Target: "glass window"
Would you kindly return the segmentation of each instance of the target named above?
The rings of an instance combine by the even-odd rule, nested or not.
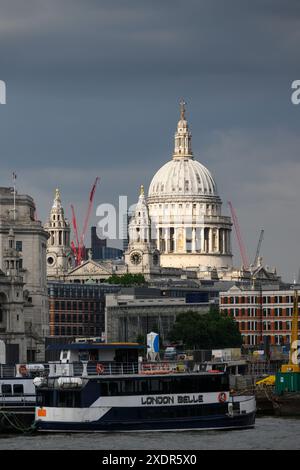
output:
[[[120,383],[116,381],[113,381],[109,383],[109,395],[112,396],[116,396],[120,394],[119,389],[119,387]]]
[[[24,388],[23,384],[14,384],[13,387],[13,391],[15,395],[20,394],[20,395],[24,393]]]
[[[57,402],[57,406],[60,407],[68,407],[72,408],[81,406],[80,405],[80,392],[60,391],[58,393]]]
[[[5,395],[12,395],[12,388],[11,384],[2,384],[2,394]]]
[[[16,244],[16,251],[21,252],[22,252],[22,241],[18,241],[17,239]]]

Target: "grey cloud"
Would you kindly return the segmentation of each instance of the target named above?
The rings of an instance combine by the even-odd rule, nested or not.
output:
[[[298,269],[297,251],[300,222],[295,215],[299,201],[299,128],[300,108],[290,103],[290,83],[300,77],[300,64],[298,58],[300,7],[299,1],[261,0],[206,0],[167,1],[117,0],[2,0],[0,8],[0,78],[7,81],[7,105],[0,107],[1,168],[0,185],[10,184],[11,170],[17,171],[20,191],[32,193],[37,202],[40,217],[45,220],[52,201],[54,187],[60,185],[67,207],[73,201],[82,219],[90,186],[97,173],[102,178],[97,193],[97,201],[116,202],[118,194],[128,194],[130,203],[135,202],[139,184],[147,186],[156,170],[171,157],[175,127],[178,117],[178,100],[182,95],[188,103],[188,117],[193,135],[194,154],[214,173],[223,200],[232,199],[237,209],[249,252],[254,250],[260,228],[263,224],[266,232],[263,251],[269,264],[277,264],[287,276]],[[287,230],[288,226],[288,243],[283,243]]]

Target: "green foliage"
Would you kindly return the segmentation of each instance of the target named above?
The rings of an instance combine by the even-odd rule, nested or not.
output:
[[[140,334],[138,336],[137,334],[136,341],[138,343],[144,345],[146,345],[146,335]]]
[[[175,342],[182,341],[187,349],[211,349],[240,347],[242,344],[242,338],[237,324],[232,318],[221,315],[216,307],[211,307],[209,313],[205,314],[200,314],[192,311],[179,314],[169,336],[170,340]]]
[[[143,275],[141,274],[133,274],[128,273],[121,275],[121,276],[114,274],[107,279],[108,284],[119,284],[123,286],[141,285],[145,284],[145,279]]]

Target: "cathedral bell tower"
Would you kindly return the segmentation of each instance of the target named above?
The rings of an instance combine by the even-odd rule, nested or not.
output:
[[[45,226],[45,228],[49,234],[49,237],[47,243],[47,276],[51,278],[56,278],[66,273],[75,265],[74,258],[70,245],[70,226],[64,215],[64,210],[62,206],[59,188],[58,190],[56,188],[54,201],[50,212],[50,216]]]
[[[159,271],[160,262],[159,251],[154,246],[151,240],[151,223],[144,191],[144,186],[142,185],[140,189],[140,196],[133,215],[129,223],[129,243],[127,251],[125,253],[125,262],[128,268],[128,272],[135,273],[149,274],[154,271]]]

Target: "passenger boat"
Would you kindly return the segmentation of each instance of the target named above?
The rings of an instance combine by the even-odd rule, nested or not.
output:
[[[38,431],[55,432],[96,432],[119,431],[157,431],[231,429],[249,428],[254,426],[256,408],[254,396],[230,396],[229,375],[224,372],[215,371],[209,372],[191,372],[183,364],[160,362],[144,363],[139,356],[142,347],[136,344],[106,344],[102,343],[94,344],[74,343],[66,346],[53,346],[62,349],[59,364],[49,364],[49,377],[33,379],[37,389],[37,405],[35,413],[35,425]]]

